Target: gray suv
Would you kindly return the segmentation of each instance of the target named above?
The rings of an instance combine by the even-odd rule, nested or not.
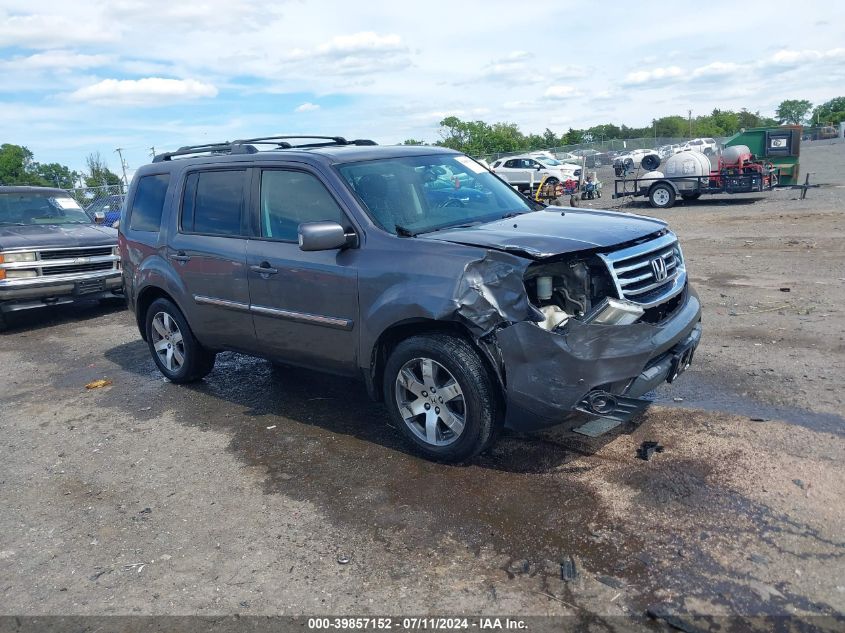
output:
[[[688,280],[679,241],[661,220],[612,212],[541,206],[526,198],[474,160],[455,151],[436,147],[376,146],[372,141],[325,137],[266,137],[183,149],[160,155],[137,171],[130,188],[119,238],[128,303],[159,370],[174,383],[195,382],[212,371],[217,351],[230,350],[361,379],[372,397],[384,401],[397,429],[426,457],[444,461],[465,460],[489,446],[499,429],[533,430],[595,416],[626,420],[649,403],[639,397],[687,368],[700,338],[700,303]]]

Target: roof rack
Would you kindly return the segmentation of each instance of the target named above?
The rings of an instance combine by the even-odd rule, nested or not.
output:
[[[259,151],[254,145],[273,145],[275,149],[314,148],[331,146],[335,145],[342,146],[348,145],[367,146],[378,145],[374,141],[367,139],[359,139],[349,140],[338,136],[284,135],[235,140],[231,142],[214,143],[192,146],[184,146],[175,151],[159,154],[154,157],[153,162],[168,161],[175,157],[199,154],[221,155],[232,154],[252,154]],[[287,141],[290,139],[313,139],[317,141],[303,144],[294,144]]]

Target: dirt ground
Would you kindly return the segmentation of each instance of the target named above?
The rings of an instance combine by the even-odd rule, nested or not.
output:
[[[660,388],[644,419],[596,439],[560,432],[505,436],[492,451],[466,466],[431,464],[408,453],[379,405],[369,402],[357,383],[224,353],[208,379],[191,388],[168,383],[156,372],[129,314],[119,306],[83,306],[20,316],[0,339],[0,443],[0,613],[17,615],[202,614],[457,614],[566,615],[589,630],[623,630],[654,625],[647,612],[676,614],[680,622],[714,623],[719,616],[807,616],[809,625],[837,631],[845,627],[845,333],[845,144],[805,145],[801,164],[823,185],[802,201],[792,189],[751,196],[705,198],[657,214],[642,203],[603,198],[594,205],[664,217],[681,237],[692,280],[703,301],[705,335],[693,367],[674,385]],[[666,448],[647,463],[634,455],[643,440],[657,440]],[[89,392],[84,384],[101,377],[114,384]],[[574,564],[575,578],[561,580],[561,563]],[[607,194],[613,181],[602,173]]]

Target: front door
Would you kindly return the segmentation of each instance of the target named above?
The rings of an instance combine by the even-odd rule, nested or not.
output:
[[[254,343],[254,330],[249,307],[249,291],[246,258],[247,243],[245,214],[248,170],[240,169],[190,171],[186,179],[179,213],[167,247],[167,255],[187,290],[185,310],[193,332],[203,344],[214,348],[250,350]]]
[[[300,223],[329,220],[350,228],[349,220],[337,201],[316,174],[301,169],[262,169],[255,177],[253,188],[259,237],[248,242],[247,251],[250,299],[258,346],[266,354],[292,363],[342,373],[355,373],[357,366],[358,293],[356,261],[360,250],[350,249],[307,252],[298,249],[298,227]]]

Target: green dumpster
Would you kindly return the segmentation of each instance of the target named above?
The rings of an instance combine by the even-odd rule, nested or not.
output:
[[[725,146],[746,145],[757,159],[769,161],[779,170],[779,185],[791,185],[798,184],[799,172],[799,161],[802,126],[798,125],[787,126],[747,129],[738,133],[726,141]]]

